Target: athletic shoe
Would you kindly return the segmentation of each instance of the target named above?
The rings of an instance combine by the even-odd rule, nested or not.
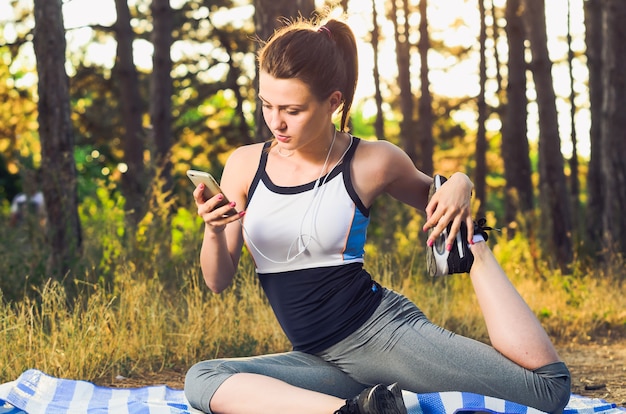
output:
[[[390,391],[394,397],[397,406],[401,408],[401,413],[406,414],[407,413],[406,406],[403,398],[402,391],[401,387],[396,383],[393,383],[389,388]]]
[[[446,242],[451,228],[452,223],[449,223],[447,227],[435,240],[432,246],[427,248],[427,268],[428,272],[431,277],[444,276],[449,274],[466,273],[471,269],[474,259],[467,242],[467,225],[463,222],[457,235],[450,251],[447,250]],[[439,175],[435,175],[433,184],[431,186],[429,194],[429,201],[433,194],[445,183],[446,178]],[[431,227],[428,232],[429,237],[433,230]]]
[[[378,384],[361,392],[357,397],[346,401],[345,405],[335,412],[335,414],[408,414],[403,401],[400,403],[397,397],[397,390],[392,391],[383,385]],[[400,395],[401,398],[401,390]]]

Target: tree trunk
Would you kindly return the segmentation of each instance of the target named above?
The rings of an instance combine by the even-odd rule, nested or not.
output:
[[[603,26],[604,30],[602,56],[603,101],[602,110],[602,182],[604,186],[604,208],[602,219],[604,251],[611,253],[626,253],[626,242],[624,238],[626,231],[626,216],[624,210],[626,203],[626,149],[626,118],[623,111],[626,106],[626,79],[624,75],[626,64],[626,4],[623,0],[604,0],[603,19]]]
[[[433,160],[434,150],[433,125],[432,97],[430,89],[428,58],[428,53],[431,48],[428,27],[428,17],[427,10],[428,4],[427,0],[420,0],[419,7],[420,14],[418,50],[420,57],[420,96],[418,102],[418,141],[420,150],[419,167],[425,174],[432,175],[434,172]]]
[[[69,79],[65,70],[65,58],[66,44],[61,0],[34,0],[35,27],[34,38],[34,48],[37,62],[38,82],[38,112],[39,132],[42,150],[42,185],[46,206],[48,229],[47,234],[51,249],[47,272],[51,275],[63,281],[69,296],[73,296],[75,292],[74,275],[70,270],[80,256],[82,241],[81,226],[78,214],[78,205],[76,171],[74,159],[74,140],[70,116]]]
[[[529,145],[527,137],[527,109],[528,101],[526,93],[527,87],[525,52],[525,33],[522,17],[521,0],[508,0],[506,6],[506,29],[509,55],[508,60],[508,81],[506,91],[507,101],[503,118],[502,139],[502,152],[506,182],[505,193],[505,221],[511,232],[516,228],[516,220],[520,211],[525,215],[531,214],[533,210],[533,193],[531,164],[529,156]]]
[[[484,5],[484,0],[478,0],[480,20],[481,20],[479,38],[480,50],[479,73],[479,82],[480,86],[479,95],[477,101],[478,118],[477,120],[478,126],[476,144],[476,155],[475,153],[476,166],[474,176],[475,194],[479,204],[478,216],[481,217],[485,215],[486,193],[486,179],[487,171],[486,158],[487,146],[486,131],[487,109],[485,97],[485,91],[487,79],[486,68],[486,40],[487,36],[486,29],[486,13]]]
[[[580,234],[580,221],[578,220],[580,216],[579,199],[580,188],[579,181],[578,155],[577,148],[578,144],[576,126],[576,116],[577,108],[575,100],[576,96],[576,92],[574,86],[574,77],[573,72],[574,52],[572,48],[571,21],[571,0],[568,0],[567,6],[568,8],[567,31],[568,57],[568,63],[570,86],[570,125],[571,131],[572,153],[569,163],[571,172],[570,177],[570,188],[572,208],[572,215],[574,219],[575,227],[574,239],[578,239]]]
[[[537,102],[539,113],[539,151],[540,197],[543,223],[542,228],[547,230],[547,237],[549,252],[554,255],[558,264],[564,272],[573,259],[571,211],[564,170],[564,160],[561,152],[556,105],[556,99],[551,71],[552,63],[549,58],[545,17],[545,5],[544,0],[525,0],[525,19],[532,57],[531,67],[537,96]]]
[[[113,71],[117,80],[120,95],[120,103],[125,132],[123,139],[124,159],[128,170],[122,175],[122,192],[126,201],[125,206],[127,221],[130,228],[134,229],[145,213],[146,203],[147,180],[144,166],[145,134],[142,125],[142,118],[144,109],[140,93],[138,76],[133,57],[133,43],[135,35],[131,26],[131,16],[126,0],[115,0],[117,19],[115,26],[117,45],[116,61]]]
[[[315,0],[253,0],[255,11],[254,18],[257,37],[265,42],[273,33],[275,29],[282,26],[283,19],[293,19],[301,16],[305,18],[312,18],[315,10]],[[261,105],[257,105],[255,113],[256,129],[256,142],[268,140],[272,135],[264,122]]]
[[[410,74],[410,46],[409,39],[408,24],[399,25],[399,13],[401,9],[404,16],[404,21],[408,22],[408,17],[406,0],[391,0],[391,17],[394,27],[394,37],[396,48],[396,55],[398,71],[398,86],[400,97],[400,110],[402,115],[402,119],[400,125],[400,136],[401,146],[411,159],[415,165],[418,165],[418,159],[416,149],[416,143],[413,138],[414,134],[414,127],[413,116],[414,106]]]
[[[586,47],[586,54],[589,73],[589,89],[591,118],[590,139],[590,157],[587,180],[588,194],[586,217],[586,235],[585,239],[591,251],[595,252],[600,249],[602,234],[601,216],[604,209],[604,187],[602,179],[602,115],[603,89],[602,82],[602,17],[601,0],[588,0],[584,2],[585,9]]]
[[[492,18],[492,35],[494,47],[493,46],[494,63],[496,70],[496,74],[497,90],[496,95],[502,100],[503,86],[503,79],[501,69],[501,65],[500,56],[498,48],[500,33],[500,27],[498,23],[498,16],[497,9],[494,3],[494,0],[490,0],[490,10]]]
[[[154,141],[154,162],[156,167],[154,184],[151,189],[151,205],[156,206],[157,225],[152,229],[159,233],[154,235],[159,241],[159,257],[168,257],[171,252],[171,240],[170,223],[173,206],[170,205],[171,193],[173,185],[171,156],[170,152],[173,145],[172,128],[172,97],[173,89],[171,73],[172,69],[171,48],[173,41],[173,11],[168,0],[152,0],[151,7],[151,12],[153,23],[151,38],[154,49],[153,56],[153,68],[150,80],[150,116],[152,127],[151,135]]]
[[[371,40],[373,51],[374,62],[373,63],[373,72],[375,92],[376,112],[376,117],[374,122],[375,132],[377,139],[383,140],[385,139],[384,122],[384,115],[382,107],[383,103],[383,99],[380,84],[380,76],[378,60],[379,58],[378,47],[379,43],[380,31],[377,19],[378,15],[376,8],[376,1],[372,0],[372,11],[373,9],[372,18],[373,28],[371,34]]]
[[[150,87],[150,116],[152,127],[152,134],[154,141],[154,156],[159,176],[162,181],[163,190],[167,192],[172,187],[170,152],[173,144],[172,131],[172,117],[171,113],[173,88],[171,74],[172,69],[171,48],[173,41],[172,35],[173,25],[173,12],[168,0],[152,0],[151,9],[153,20],[152,42],[154,47],[153,60],[153,69]]]

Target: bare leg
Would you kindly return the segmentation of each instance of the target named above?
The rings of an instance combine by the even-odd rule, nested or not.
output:
[[[210,404],[213,412],[217,414],[234,414],[238,413],[261,414],[290,414],[294,413],[311,414],[331,414],[345,404],[345,401],[339,398],[293,386],[279,380],[262,375],[244,373],[240,373],[232,376],[225,381],[214,394]]]
[[[549,337],[532,311],[511,283],[485,242],[479,242],[470,247],[475,259],[470,272],[470,276],[484,317],[491,342],[495,349],[514,362],[523,367],[532,370],[560,360],[558,355]]]

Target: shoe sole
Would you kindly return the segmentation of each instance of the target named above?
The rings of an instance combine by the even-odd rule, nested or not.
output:
[[[399,414],[408,414],[407,411],[405,403],[403,397],[401,388],[396,382],[389,387],[389,390],[394,397],[396,404],[399,409]]]
[[[427,268],[428,274],[432,277],[446,276],[446,275],[466,272],[465,266],[463,261],[470,261],[469,268],[474,258],[466,258],[466,253],[471,254],[465,245],[468,232],[464,228],[466,227],[463,222],[460,229],[455,238],[455,245],[451,247],[456,250],[454,254],[458,254],[459,258],[451,263],[449,261],[450,253],[447,249],[446,243],[449,233],[450,223],[441,233],[434,242],[432,247],[427,248]],[[430,201],[433,195],[447,180],[443,177],[439,175],[435,175],[433,185],[430,187],[428,200]],[[433,233],[432,227],[428,233],[429,236]]]
[[[379,384],[371,389],[366,398],[366,404],[364,404],[364,414],[407,414],[406,408],[403,402],[398,405],[397,391],[392,392],[384,386]]]
[[[448,254],[445,243],[448,235],[447,227],[435,241],[432,247],[427,248],[427,269],[428,273],[431,277],[444,276],[448,274],[448,264],[447,262]],[[429,191],[428,201],[441,186],[446,181],[440,182],[443,177],[436,175]],[[428,232],[428,236],[432,235],[433,229],[432,227]]]

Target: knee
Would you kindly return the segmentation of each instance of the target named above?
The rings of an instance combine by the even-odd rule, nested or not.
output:
[[[204,381],[213,376],[221,374],[226,374],[231,375],[240,371],[235,368],[232,364],[229,364],[227,359],[218,359],[214,360],[208,360],[199,362],[195,364],[187,371],[185,379],[185,384],[201,381]]]
[[[227,366],[223,360],[210,360],[199,362],[192,366],[186,373],[184,385],[184,393],[190,405],[195,408],[205,412],[210,413],[209,405],[214,393],[224,380],[236,372]]]
[[[546,380],[546,396],[542,407],[536,407],[543,411],[551,413],[561,413],[569,402],[571,395],[571,376],[569,371],[564,363],[560,362],[543,367],[536,371]]]

